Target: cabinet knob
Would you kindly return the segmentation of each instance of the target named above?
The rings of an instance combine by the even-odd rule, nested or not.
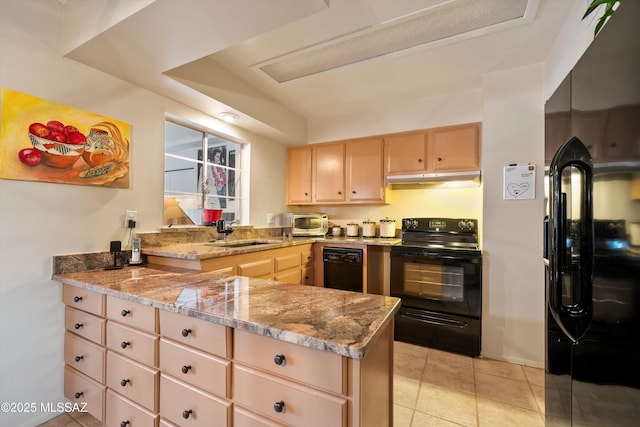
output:
[[[308,196],[308,193],[306,192],[303,194],[306,196]]]
[[[124,317],[126,317],[129,313],[130,315],[130,311],[125,309],[124,308],[121,312],[121,316]]]
[[[120,427],[126,427],[131,423],[128,420],[127,421],[123,421],[120,423]]]
[[[278,354],[274,356],[274,363],[279,366],[281,366],[285,364],[286,362],[285,356],[282,354]]]
[[[439,161],[439,162],[443,160],[442,157],[437,157],[437,161]]]
[[[617,143],[611,143],[610,142],[609,147],[614,148],[617,146]]]
[[[73,301],[77,303],[81,301],[82,301],[82,297],[80,296],[75,296],[73,300],[75,300]]]
[[[418,163],[422,163],[423,161],[423,159],[419,158],[418,161]]]
[[[181,333],[183,337],[187,337],[192,331],[191,329],[182,329]]]
[[[190,409],[182,412],[182,416],[184,419],[188,419],[192,413],[193,411]]]
[[[356,194],[357,192],[354,190],[352,190],[352,194]]]
[[[76,323],[74,326],[75,329],[77,330],[81,328],[82,326],[83,328],[83,323]]]
[[[342,195],[342,192],[340,191],[337,192],[338,195]]]
[[[128,379],[122,379],[120,382],[121,386],[124,387],[131,381]]]
[[[280,400],[282,401],[275,402],[273,406],[274,407],[274,411],[278,413],[282,413],[283,412],[285,408],[285,404],[284,401]]]
[[[75,396],[76,399],[78,399],[83,396],[83,392],[76,392],[74,396]]]
[[[79,361],[83,360],[83,356],[79,355],[77,357],[76,355],[74,359],[76,363],[81,362]]]
[[[191,365],[183,365],[181,369],[182,373],[187,374],[191,368]]]
[[[130,344],[130,342],[123,341],[122,343],[121,341],[121,345],[120,345],[122,349],[123,349],[127,348]]]

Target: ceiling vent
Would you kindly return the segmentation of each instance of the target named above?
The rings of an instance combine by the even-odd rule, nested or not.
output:
[[[448,39],[480,31],[496,31],[504,27],[497,24],[512,23],[525,17],[534,15],[538,0],[449,0],[437,7],[433,7],[345,36],[305,48],[256,65],[275,80],[281,83],[362,61]]]

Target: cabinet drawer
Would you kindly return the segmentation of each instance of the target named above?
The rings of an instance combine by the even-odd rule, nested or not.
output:
[[[269,375],[235,364],[233,368],[234,384],[234,398],[236,402],[266,416],[272,417],[279,422],[289,425],[298,425],[307,427],[346,426],[347,416],[347,399],[340,398]],[[281,405],[280,409],[275,407]]]
[[[106,307],[106,314],[107,318],[114,320],[120,323],[128,325],[132,327],[154,333],[157,333],[157,316],[155,307],[147,306],[111,296],[107,296]]]
[[[87,375],[100,383],[104,383],[105,349],[89,341],[75,335],[69,332],[65,332],[64,357],[65,363],[70,366]]]
[[[107,368],[106,385],[119,393],[152,411],[157,412],[158,380],[158,370],[150,368],[139,363],[119,355],[111,351],[107,351]]]
[[[105,423],[110,426],[143,427],[157,427],[159,417],[155,414],[129,400],[124,398],[111,390],[108,390],[106,394],[106,418]]]
[[[344,381],[346,369],[346,359],[338,355],[308,348],[239,330],[236,329],[234,343],[234,359],[244,363],[270,372],[278,376],[282,376],[339,394],[346,394],[346,385]]]
[[[172,342],[162,338],[160,341],[160,367],[161,371],[218,396],[231,398],[231,363],[226,360],[220,359],[203,352],[178,344]]]
[[[284,427],[284,425],[275,422],[253,413],[242,408],[234,404],[234,427]]]
[[[225,358],[231,358],[231,331],[225,326],[183,315],[162,310],[159,311],[160,322],[160,332],[163,337],[169,338],[177,342],[188,345],[212,354]]]
[[[241,264],[237,266],[238,275],[248,277],[258,278],[264,276],[268,276],[272,274],[273,264],[273,259],[267,259],[258,261]]]
[[[101,316],[105,316],[105,295],[84,289],[64,284],[63,285],[63,301],[65,305],[72,307]]]
[[[77,310],[67,306],[65,306],[65,328],[79,335],[100,345],[105,345],[105,319],[99,317],[80,310]]]
[[[64,396],[73,402],[81,405],[80,408],[87,411],[96,418],[102,422],[104,421],[104,404],[106,387],[94,381],[88,377],[65,365],[64,374]],[[86,403],[86,406],[81,406]]]
[[[162,392],[160,396],[160,413],[171,422],[175,423],[181,426],[194,426],[192,427],[230,426],[230,422],[232,418],[231,409],[231,403],[217,398],[181,382],[162,374],[160,381],[160,385]]]
[[[300,267],[301,258],[299,253],[292,254],[279,256],[274,259],[275,264],[274,269],[275,273],[295,267]]]
[[[107,325],[107,335],[106,344],[108,348],[150,366],[157,366],[157,348],[158,336],[139,331],[117,323],[109,321]]]
[[[274,280],[281,282],[295,284],[302,284],[301,275],[301,270],[298,268],[290,270],[278,273],[274,276]]]

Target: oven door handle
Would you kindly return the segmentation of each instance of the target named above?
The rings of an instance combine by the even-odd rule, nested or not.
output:
[[[468,324],[465,322],[449,319],[447,319],[431,315],[425,314],[417,314],[405,312],[401,312],[400,316],[408,319],[415,320],[425,323],[428,323],[433,325],[442,326],[453,327],[461,329],[468,327]]]
[[[395,253],[391,252],[391,257],[405,258],[410,257],[421,257],[434,259],[459,261],[462,260],[480,260],[480,257],[476,255],[471,255],[467,256],[461,253],[460,255],[444,255],[440,253],[432,252],[409,252]]]

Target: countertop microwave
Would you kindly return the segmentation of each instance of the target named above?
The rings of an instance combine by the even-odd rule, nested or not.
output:
[[[291,218],[292,224],[292,232],[293,236],[323,236],[327,234],[328,230],[328,215],[324,214],[292,214]]]

